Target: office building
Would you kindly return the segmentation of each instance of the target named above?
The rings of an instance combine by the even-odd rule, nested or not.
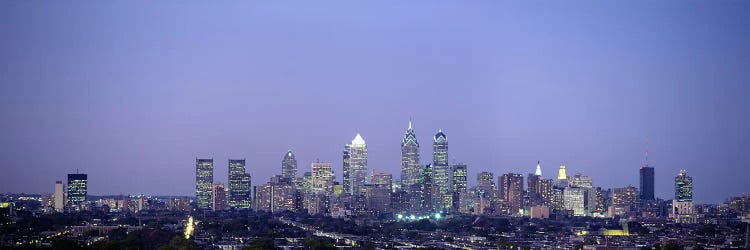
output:
[[[434,185],[437,186],[439,192],[434,195],[439,201],[436,209],[442,211],[449,211],[452,206],[452,196],[450,182],[450,178],[451,170],[448,164],[448,143],[446,135],[440,130],[434,137],[433,147],[432,180]]]
[[[401,184],[403,189],[409,192],[411,186],[416,184],[421,183],[422,174],[421,173],[421,167],[419,163],[420,159],[419,148],[419,144],[413,129],[411,120],[410,119],[408,128],[401,143]]]
[[[196,159],[196,204],[198,209],[210,209],[212,204],[212,200],[213,174],[213,159]]]
[[[256,188],[254,203],[255,209],[259,211],[265,211],[273,213],[288,211],[295,211],[297,207],[297,200],[295,187],[289,178],[285,178],[280,175],[272,176],[268,183]]]
[[[617,216],[632,212],[637,210],[639,202],[638,195],[638,190],[634,187],[629,185],[622,188],[614,188],[612,192],[612,203],[610,215],[613,216],[617,215]]]
[[[226,210],[228,209],[227,194],[226,189],[223,183],[217,183],[213,185],[212,192],[212,206],[213,211],[219,211]]]
[[[364,195],[363,188],[366,183],[367,175],[367,166],[368,152],[366,144],[360,134],[357,134],[353,140],[349,148],[350,151],[349,154],[350,157],[349,162],[351,185],[351,190],[348,191],[353,197],[359,195]]]
[[[67,195],[68,199],[67,203],[71,210],[75,211],[86,210],[85,203],[87,199],[87,174],[80,174],[68,174],[68,186]]]
[[[655,172],[654,168],[647,165],[640,167],[639,174],[640,178],[639,187],[640,192],[639,197],[641,201],[650,201],[655,200]]]
[[[350,152],[351,146],[350,144],[346,144],[344,148],[343,155],[343,168],[342,175],[343,179],[342,183],[343,191],[344,192],[350,195],[351,193],[352,188],[351,184],[352,182],[351,169],[350,161],[351,157]]]
[[[65,204],[65,194],[64,185],[62,181],[56,181],[55,186],[54,196],[53,198],[54,206],[54,210],[57,212],[64,212]]]
[[[451,180],[451,187],[453,198],[453,211],[458,211],[460,204],[460,195],[462,192],[466,192],[467,188],[467,165],[463,164],[455,164],[450,168],[452,169]]]
[[[285,178],[289,178],[292,182],[296,182],[296,178],[298,169],[296,158],[294,154],[290,149],[284,156],[282,162],[282,172],[281,176]]]
[[[508,208],[507,213],[510,214],[517,214],[522,213],[521,210],[523,207],[523,177],[521,174],[509,173],[508,174],[504,174],[498,177],[498,191],[497,193],[500,201],[504,203],[504,206]]]
[[[561,165],[558,171],[557,186],[561,188],[564,188],[568,186],[568,182],[565,165]]]
[[[669,217],[677,223],[696,223],[697,219],[694,211],[693,196],[693,181],[692,177],[688,176],[685,170],[681,170],[675,179],[674,184],[675,192],[675,196],[672,202],[672,208]]]
[[[382,173],[374,173],[371,177],[370,184],[367,185],[367,190],[366,197],[367,207],[375,216],[389,214],[392,212],[392,174]]]
[[[228,169],[229,177],[228,176],[229,184],[229,204],[231,208],[242,209],[248,209],[251,205],[251,184],[250,175],[246,173],[246,161],[243,159],[229,159]]]
[[[333,184],[335,180],[335,176],[332,167],[332,163],[328,162],[317,162],[311,164],[312,174],[312,183],[311,187],[312,193],[318,195],[322,194],[325,195],[329,195],[333,193]]]

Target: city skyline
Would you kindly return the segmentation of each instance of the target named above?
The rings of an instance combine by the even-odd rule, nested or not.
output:
[[[281,173],[283,154],[292,149],[299,167],[297,177],[316,159],[331,163],[336,177],[341,182],[341,148],[358,133],[367,140],[367,172],[386,172],[400,180],[400,145],[411,116],[422,166],[431,163],[433,135],[442,129],[450,140],[449,164],[466,163],[469,186],[475,185],[477,172],[488,171],[496,177],[508,173],[533,174],[538,160],[545,178],[554,178],[560,164],[566,165],[568,177],[579,173],[593,178],[593,186],[612,187],[639,186],[639,172],[648,150],[648,165],[654,167],[655,197],[670,198],[674,192],[674,177],[684,168],[695,181],[694,202],[716,203],[748,191],[750,135],[750,118],[746,115],[750,100],[748,63],[750,32],[745,31],[750,3],[713,3],[710,9],[699,3],[683,3],[679,9],[663,2],[644,10],[636,4],[539,7],[528,4],[486,6],[406,3],[398,8],[372,2],[361,6],[342,4],[341,9],[326,9],[309,2],[292,6],[282,3],[233,4],[231,11],[213,11],[217,6],[192,3],[182,5],[154,3],[172,11],[168,15],[143,4],[104,3],[75,9],[61,3],[19,3],[0,8],[0,28],[11,35],[0,41],[0,89],[0,157],[5,160],[0,178],[0,193],[53,193],[55,183],[76,170],[87,174],[89,195],[120,194],[195,195],[195,159],[214,159],[213,181],[228,184],[228,159],[244,159],[254,187]],[[389,13],[386,19],[374,13]],[[581,10],[591,15],[574,15]]]

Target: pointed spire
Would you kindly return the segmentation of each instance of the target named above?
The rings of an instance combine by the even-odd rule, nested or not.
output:
[[[357,133],[357,134],[352,142],[352,145],[365,145],[365,142],[359,133]]]
[[[412,130],[412,120],[411,115],[409,118],[408,129],[411,130]]]
[[[540,164],[540,161],[538,161],[538,163],[536,167],[535,175],[540,176],[542,175]]]

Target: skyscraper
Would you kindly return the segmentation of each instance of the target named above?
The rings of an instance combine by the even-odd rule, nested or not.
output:
[[[243,159],[229,159],[228,171],[229,175],[228,179],[229,181],[229,205],[233,208],[245,209],[250,208],[251,204],[250,176],[246,173],[245,160]]]
[[[433,148],[433,162],[432,166],[433,176],[433,183],[438,187],[439,191],[438,196],[439,194],[440,203],[437,209],[442,210],[447,210],[451,208],[452,204],[452,196],[450,189],[449,177],[451,173],[448,164],[448,143],[446,135],[440,130],[434,137]]]
[[[464,164],[455,164],[451,167],[452,169],[452,175],[451,173],[452,180],[451,184],[452,188],[451,187],[453,198],[453,202],[452,206],[454,211],[458,210],[460,206],[460,201],[461,193],[465,193],[467,189],[467,166]]]
[[[342,184],[344,192],[348,194],[351,194],[351,182],[352,184],[351,176],[351,168],[350,161],[351,157],[350,153],[351,145],[347,143],[344,147],[343,156],[343,169],[342,174],[343,180]]]
[[[228,207],[227,199],[227,195],[225,187],[223,183],[217,183],[213,185],[212,190],[212,206],[213,211],[217,211],[226,210]]]
[[[630,185],[622,188],[613,188],[612,197],[612,210],[610,214],[611,216],[618,215],[622,215],[629,212],[635,211],[638,207],[638,190],[634,187]]]
[[[672,202],[672,208],[669,216],[677,223],[696,223],[696,218],[694,214],[693,197],[693,181],[692,177],[688,176],[685,170],[681,170],[675,180],[674,184],[675,190],[675,197]]]
[[[198,209],[210,209],[212,204],[212,200],[213,172],[213,159],[196,159],[196,203]]]
[[[87,174],[68,174],[68,189],[67,193],[68,197],[68,205],[74,210],[81,210],[85,209],[82,206],[85,202],[87,198]]]
[[[648,201],[655,200],[655,173],[654,168],[647,165],[641,167],[639,171],[640,175],[640,192],[639,197],[641,201]]]
[[[509,214],[518,214],[521,208],[523,208],[523,177],[521,174],[509,173],[503,175],[498,178],[498,195],[500,199],[507,203],[509,210],[508,209]]]
[[[284,156],[282,162],[282,177],[287,178],[288,178],[293,181],[291,182],[296,182],[296,178],[297,172],[298,171],[296,158],[294,154],[290,149]]]
[[[567,178],[566,169],[565,165],[561,165],[558,172],[558,180],[557,184],[559,188],[560,187],[563,188],[568,186],[568,182]]]
[[[494,180],[494,175],[490,172],[480,172],[477,176],[477,189],[480,196],[494,200],[496,197],[496,188]]]
[[[327,162],[317,162],[312,164],[312,192],[315,194],[325,194],[330,195],[333,191],[333,185],[335,178],[332,167],[332,164]]]
[[[417,140],[413,129],[411,119],[409,125],[401,144],[401,183],[403,188],[409,192],[411,186],[419,183],[421,178],[421,167],[419,163],[420,159],[419,150],[419,144]]]
[[[543,200],[542,189],[542,184],[543,178],[541,174],[540,162],[538,162],[535,173],[528,175],[527,182],[527,190],[529,198],[529,206],[539,206],[545,204]]]
[[[367,175],[367,166],[368,152],[367,147],[363,139],[360,134],[357,134],[351,143],[349,155],[350,156],[349,163],[350,167],[351,189],[349,192],[354,196],[357,195],[364,195],[363,188],[366,183]]]
[[[367,208],[375,214],[378,215],[390,213],[392,210],[392,175],[387,173],[374,173],[371,177],[370,184],[368,185],[366,197],[367,204]]]
[[[54,207],[55,211],[59,212],[63,212],[65,204],[64,203],[64,195],[65,197],[64,185],[62,181],[57,181],[55,185],[54,200]]]

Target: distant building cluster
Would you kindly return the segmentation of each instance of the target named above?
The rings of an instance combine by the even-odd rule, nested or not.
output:
[[[396,178],[390,173],[375,171],[368,167],[368,147],[362,136],[358,133],[351,142],[344,145],[341,156],[342,182],[337,182],[333,162],[312,162],[308,171],[298,176],[298,164],[294,152],[288,150],[281,159],[281,174],[273,176],[267,182],[253,186],[244,159],[228,159],[228,184],[214,182],[214,159],[195,159],[195,198],[180,197],[158,198],[140,195],[105,197],[89,202],[88,191],[88,175],[77,173],[68,175],[67,184],[60,181],[55,182],[54,192],[46,202],[46,207],[55,212],[71,212],[98,209],[115,212],[140,212],[145,210],[212,211],[247,209],[276,213],[290,211],[338,217],[398,218],[406,219],[436,215],[460,214],[525,216],[537,218],[589,216],[594,217],[618,217],[667,218],[678,223],[700,223],[711,219],[693,204],[693,179],[683,169],[674,179],[674,197],[670,200],[657,199],[655,195],[655,169],[647,164],[639,168],[639,185],[610,188],[595,187],[593,178],[581,174],[569,175],[565,165],[559,166],[555,179],[543,177],[541,163],[537,162],[535,171],[526,175],[519,173],[504,173],[495,177],[494,173],[483,171],[476,174],[476,185],[468,186],[468,166],[464,164],[449,164],[448,136],[440,129],[433,137],[431,161],[425,165],[420,156],[420,146],[410,120],[408,127],[401,141],[401,174]],[[746,197],[727,201],[733,211],[749,211]]]
[[[569,176],[565,165],[560,166],[555,179],[544,178],[541,169],[541,162],[537,162],[535,171],[525,176],[520,173],[504,173],[496,177],[492,172],[481,172],[476,175],[477,185],[468,187],[467,164],[449,164],[449,149],[447,135],[441,130],[434,135],[432,143],[432,160],[427,164],[422,163],[420,155],[420,146],[410,120],[409,125],[401,142],[401,169],[400,178],[394,178],[392,174],[372,171],[368,166],[368,150],[366,142],[360,134],[344,147],[341,160],[342,168],[342,183],[336,181],[333,162],[313,162],[309,170],[298,176],[297,160],[291,150],[285,153],[281,162],[281,174],[273,176],[267,183],[250,187],[250,176],[245,172],[245,160],[229,160],[229,187],[213,182],[213,159],[196,159],[196,208],[206,210],[245,209],[250,208],[261,211],[276,212],[291,211],[340,217],[359,217],[410,218],[414,215],[457,214],[526,216],[537,218],[580,216],[603,217],[667,217],[679,223],[696,223],[698,219],[692,200],[692,178],[683,170],[675,179],[675,198],[670,201],[658,199],[654,195],[655,187],[654,168],[646,164],[639,169],[640,182],[638,187],[631,186],[608,188],[597,187],[590,176],[579,174]]]

